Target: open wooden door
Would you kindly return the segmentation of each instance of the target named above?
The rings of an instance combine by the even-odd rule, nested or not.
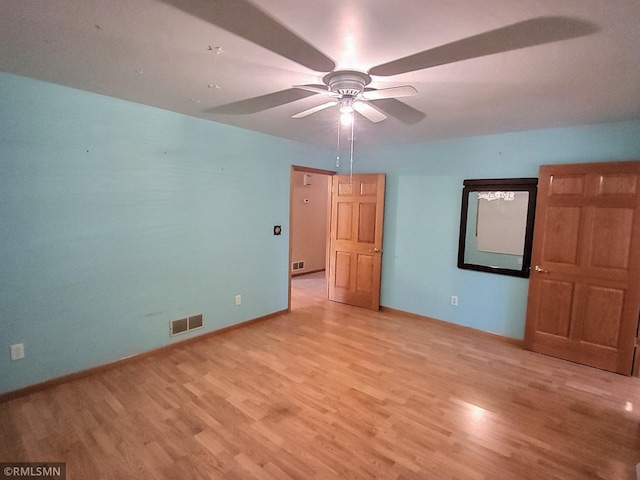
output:
[[[640,309],[640,162],[614,162],[608,163],[541,166],[540,172],[525,334],[525,346],[531,350],[626,375],[631,375]]]
[[[333,176],[332,191],[329,268],[329,300],[375,310],[379,310],[380,296],[381,264],[385,178],[384,174],[363,174],[354,176],[342,175]]]

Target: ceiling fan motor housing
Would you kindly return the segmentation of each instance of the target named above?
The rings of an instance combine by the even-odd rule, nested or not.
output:
[[[328,86],[331,92],[334,92],[347,97],[355,97],[359,94],[364,91],[364,87],[369,84],[372,80],[370,76],[364,73],[355,71],[336,71],[330,73],[323,78],[324,83]]]

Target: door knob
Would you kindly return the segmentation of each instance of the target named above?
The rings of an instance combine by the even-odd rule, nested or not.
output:
[[[536,265],[534,269],[535,269],[536,272],[543,273],[550,273],[550,271],[542,269],[540,266]]]
[[[368,249],[369,253],[377,253],[381,251],[380,249],[376,247],[377,248],[372,249]]]

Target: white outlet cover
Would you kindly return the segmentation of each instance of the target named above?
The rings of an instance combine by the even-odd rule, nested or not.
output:
[[[15,361],[16,360],[23,359],[24,357],[24,344],[20,343],[21,344],[15,344],[11,345],[11,359]]]

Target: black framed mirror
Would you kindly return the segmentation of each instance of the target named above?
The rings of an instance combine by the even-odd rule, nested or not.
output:
[[[458,259],[458,268],[529,278],[537,188],[537,178],[517,178],[515,179],[496,179],[464,180],[463,186]]]

